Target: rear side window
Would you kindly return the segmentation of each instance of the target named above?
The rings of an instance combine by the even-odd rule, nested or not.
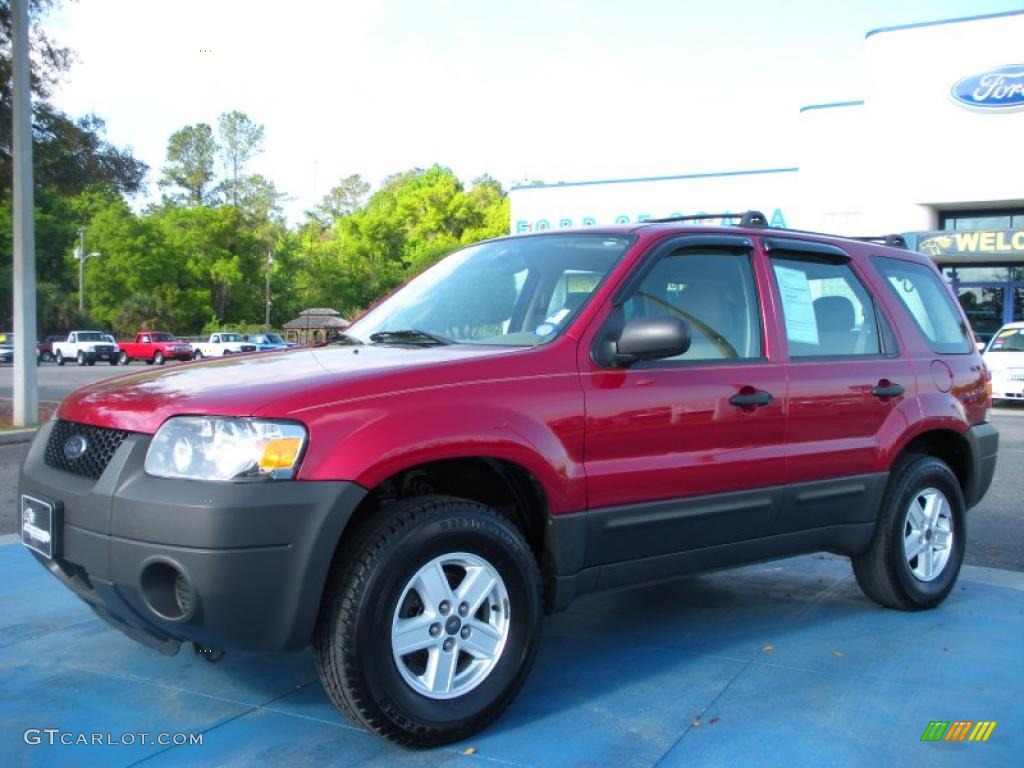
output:
[[[872,259],[877,269],[882,273],[889,288],[908,312],[918,329],[928,341],[933,351],[942,354],[968,353],[973,351],[966,325],[948,290],[934,271],[926,266],[897,259],[873,256]]]
[[[771,261],[782,305],[789,354],[791,358],[838,356],[878,356],[881,352],[874,305],[869,294],[847,264],[824,259],[806,258],[772,257]]]

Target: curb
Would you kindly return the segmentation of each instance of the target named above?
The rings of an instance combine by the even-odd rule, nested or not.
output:
[[[8,430],[0,431],[0,445],[14,444],[31,442],[39,428],[37,427],[20,429]]]

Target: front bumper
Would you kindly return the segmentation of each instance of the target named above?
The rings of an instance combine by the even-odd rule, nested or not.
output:
[[[220,483],[154,478],[143,472],[150,436],[133,434],[122,443],[97,481],[50,467],[43,460],[53,421],[40,428],[21,471],[19,492],[62,504],[56,539],[60,546],[52,561],[32,553],[56,577],[116,628],[164,652],[175,652],[180,641],[191,641],[213,649],[270,650],[304,647],[311,639],[327,574],[344,526],[366,491],[357,484],[343,481],[288,481],[257,483]],[[188,600],[179,600],[175,589],[183,587]]]

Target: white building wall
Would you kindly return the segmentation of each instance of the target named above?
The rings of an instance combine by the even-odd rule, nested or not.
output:
[[[959,105],[951,96],[951,88],[963,78],[1010,64],[1024,64],[1024,13],[882,30],[867,34],[863,102],[803,108],[798,121],[799,149],[792,168],[774,172],[740,172],[643,180],[574,183],[513,189],[511,196],[512,233],[594,224],[628,223],[679,214],[758,209],[785,226],[841,234],[878,234],[936,229],[940,210],[1024,205],[1024,110],[985,112]]]

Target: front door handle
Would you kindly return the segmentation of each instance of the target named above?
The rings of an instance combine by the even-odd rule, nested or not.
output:
[[[730,398],[730,403],[735,406],[740,407],[764,406],[771,402],[773,396],[768,392],[754,389],[745,386],[743,391],[734,395]]]
[[[898,384],[883,379],[876,386],[871,389],[871,394],[879,398],[888,398],[900,396],[905,393],[905,388]]]

